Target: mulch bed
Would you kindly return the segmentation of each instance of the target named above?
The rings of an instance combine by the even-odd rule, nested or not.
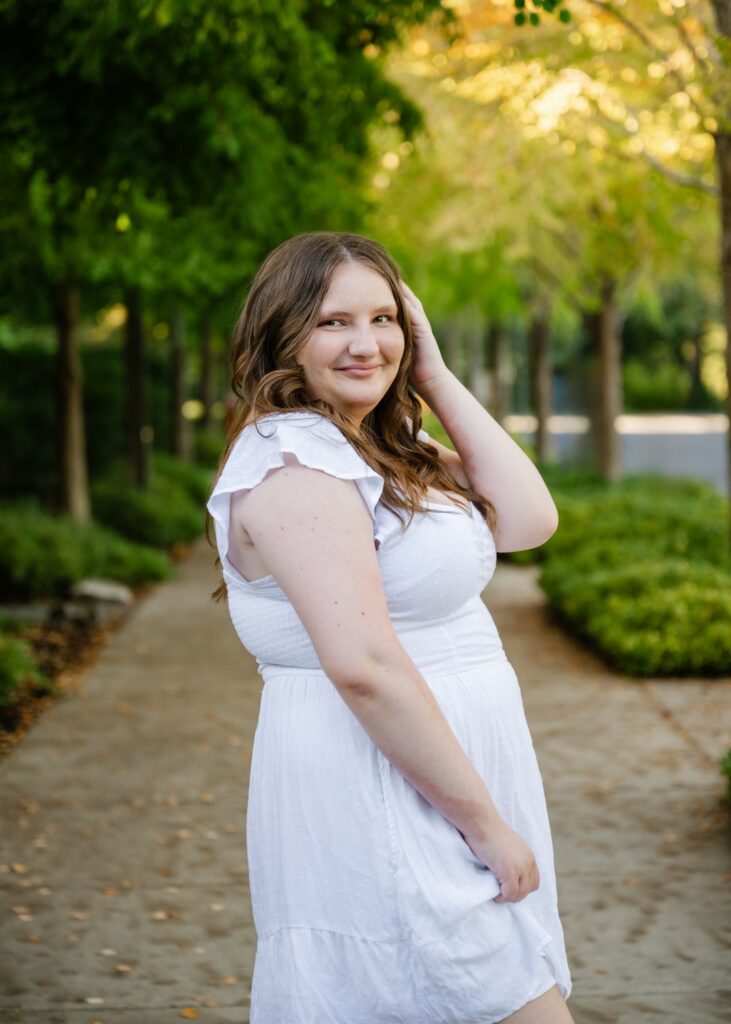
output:
[[[46,709],[60,699],[76,692],[80,673],[93,663],[110,635],[114,632],[119,621],[117,619],[100,625],[65,622],[49,624],[33,624],[14,631],[14,635],[30,644],[38,668],[54,685],[50,691],[30,681],[19,693],[12,706],[0,709],[0,759],[6,757]]]

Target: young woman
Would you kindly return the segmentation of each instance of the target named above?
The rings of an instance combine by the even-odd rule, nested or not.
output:
[[[290,238],[270,253],[255,277],[235,332],[232,388],[241,401],[207,508],[213,520],[223,580],[214,597],[226,595],[233,624],[264,680],[252,757],[247,813],[248,868],[257,944],[251,995],[251,1024],[572,1024],[566,1004],[571,984],[558,908],[552,842],[543,787],[516,677],[481,594],[495,570],[496,552],[532,548],[546,541],[557,527],[557,508],[533,463],[446,367],[421,304],[381,244],[354,234],[315,231]],[[419,395],[438,415],[457,451],[432,441],[422,428]]]

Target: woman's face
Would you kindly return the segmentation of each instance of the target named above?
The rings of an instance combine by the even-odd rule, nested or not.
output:
[[[404,335],[397,318],[397,308],[389,283],[376,271],[360,262],[340,264],[335,272],[321,306],[314,330],[297,355],[297,360],[303,368],[308,391],[316,398],[325,399],[358,423],[380,402],[395,378],[404,352]],[[370,368],[368,372],[352,372],[354,368]]]

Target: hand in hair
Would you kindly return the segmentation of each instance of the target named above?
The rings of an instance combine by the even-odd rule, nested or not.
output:
[[[409,382],[419,395],[428,390],[448,370],[421,302],[412,290],[401,279],[400,284],[415,343],[415,353],[409,377]]]

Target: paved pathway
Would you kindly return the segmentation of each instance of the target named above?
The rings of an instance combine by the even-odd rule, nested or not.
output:
[[[254,939],[246,887],[245,828],[246,786],[260,684],[253,661],[235,639],[225,607],[206,600],[215,581],[209,548],[200,542],[174,582],[158,588],[136,607],[72,697],[48,711],[0,768],[0,888],[3,955],[0,959],[0,1021],[4,1024],[167,1024],[193,1018],[205,1024],[245,1024]],[[707,1024],[731,1020],[729,937],[731,878],[727,814],[717,802],[723,786],[715,761],[731,743],[731,681],[634,683],[611,674],[548,622],[532,570],[502,564],[485,594],[520,680],[546,787],[559,871],[559,899],[575,982],[570,1004],[577,1024]]]

